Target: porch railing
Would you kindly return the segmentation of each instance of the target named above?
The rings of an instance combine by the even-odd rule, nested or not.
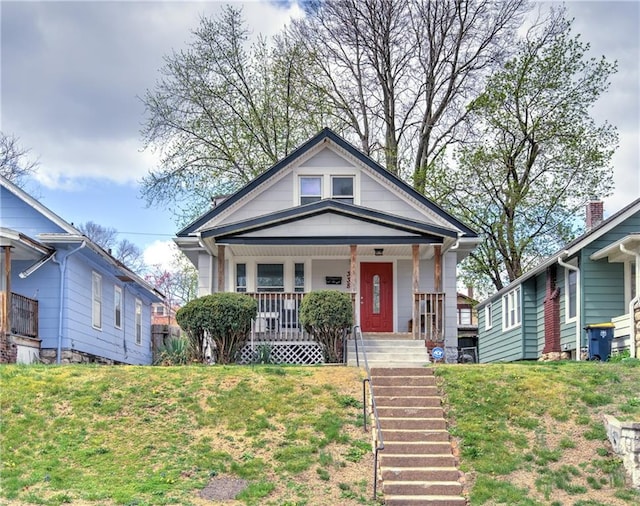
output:
[[[412,323],[412,330],[414,338],[423,340],[434,343],[440,343],[444,342],[445,304],[445,293],[414,293],[414,306],[413,313],[419,324]]]
[[[38,301],[12,292],[9,300],[9,317],[10,328],[8,329],[12,334],[22,336],[34,338],[38,338]],[[2,312],[0,315],[1,328],[7,328],[6,315],[4,314],[5,302],[7,296],[7,292],[0,292],[0,309]]]
[[[253,331],[258,339],[266,341],[306,341],[311,339],[300,323],[299,312],[301,303],[304,293],[266,292],[246,293],[257,301],[258,307]]]

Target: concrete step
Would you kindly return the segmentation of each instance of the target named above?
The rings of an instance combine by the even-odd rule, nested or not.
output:
[[[385,441],[384,448],[385,455],[446,455],[451,454],[451,445],[449,441],[437,441],[427,442],[423,441],[419,442],[405,441]]]
[[[441,401],[440,397],[432,396],[427,397],[423,396],[418,397],[416,396],[382,396],[377,389],[374,389],[377,407],[437,407],[441,406]]]
[[[443,411],[442,407],[378,407],[377,411],[380,418],[438,418],[443,417]]]
[[[385,443],[396,442],[449,442],[449,433],[445,430],[437,430],[433,431],[425,430],[383,430],[383,435]]]
[[[389,495],[385,494],[384,501],[386,506],[451,506],[466,506],[467,502],[463,497],[455,497],[428,495],[429,496],[421,495],[412,496],[410,495]]]
[[[449,468],[455,466],[455,459],[452,454],[430,455],[392,455],[383,453],[387,450],[383,450],[380,454],[381,463],[381,467],[399,468],[403,467],[412,468],[418,467],[427,468],[438,467]]]
[[[401,397],[440,397],[437,386],[384,386],[374,385],[376,397],[392,397],[396,396]],[[375,376],[377,380],[380,376]]]
[[[380,417],[379,419],[380,425],[382,430],[391,430],[395,429],[406,430],[412,429],[417,430],[446,430],[446,423],[444,418],[412,418],[390,417],[386,418]]]
[[[383,490],[385,494],[396,495],[431,495],[450,496],[461,495],[462,491],[462,484],[456,481],[420,481],[411,480],[407,481],[383,481]]]
[[[381,467],[381,477],[385,481],[434,481],[445,482],[458,481],[461,474],[456,467]]]
[[[376,379],[373,381],[374,389],[379,386],[392,386],[396,387],[407,386],[436,386],[436,381],[435,376],[428,375],[424,376],[378,376],[372,373],[372,378]]]
[[[432,367],[416,367],[412,368],[387,368],[371,369],[372,376],[378,376],[376,377],[387,376],[433,376],[434,372]]]

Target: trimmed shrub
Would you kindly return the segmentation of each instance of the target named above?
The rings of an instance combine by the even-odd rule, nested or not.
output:
[[[257,302],[249,296],[237,293],[215,293],[191,301],[179,310],[176,315],[177,322],[189,337],[197,361],[205,362],[208,338],[214,344],[217,363],[224,364],[235,362],[239,346],[245,341],[251,327],[251,320],[255,317],[257,310]]]
[[[320,290],[305,295],[300,305],[300,321],[311,334],[316,341],[323,345],[326,361],[330,363],[343,363],[343,342],[344,330],[352,325],[353,319],[353,308],[350,294],[334,290]]]

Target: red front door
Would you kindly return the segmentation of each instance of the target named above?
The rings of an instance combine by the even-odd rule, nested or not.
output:
[[[393,332],[393,269],[391,263],[362,263],[360,274],[360,324],[363,332]]]

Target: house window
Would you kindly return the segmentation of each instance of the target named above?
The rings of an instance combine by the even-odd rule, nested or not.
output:
[[[353,177],[342,177],[334,176],[331,183],[332,187],[332,199],[351,204],[355,203],[354,202],[354,190]]]
[[[493,317],[492,312],[492,306],[490,302],[484,309],[485,321],[485,330],[487,330],[491,329],[493,325],[492,318]]]
[[[102,327],[102,278],[100,274],[93,272],[92,275],[92,324],[94,328],[101,329]]]
[[[304,264],[305,263],[295,263],[294,276],[294,292],[304,292],[305,290]]]
[[[521,289],[519,285],[518,287],[503,296],[503,330],[508,330],[521,324]]]
[[[472,311],[470,307],[459,307],[458,310],[458,325],[472,325]]]
[[[575,320],[577,313],[577,272],[574,270],[567,270],[565,272],[566,312],[566,321],[570,321]]]
[[[309,176],[305,177],[300,177],[300,204],[303,205],[318,201],[322,199],[322,177],[318,176]]]
[[[119,329],[122,327],[122,289],[118,286],[114,286],[114,326]]]
[[[243,264],[236,264],[236,292],[246,292],[247,290],[246,266],[247,264],[241,263]]]
[[[135,305],[135,340],[136,344],[141,344],[142,338],[142,304],[140,300],[136,298]]]
[[[284,292],[284,271],[283,264],[257,264],[257,292]]]

